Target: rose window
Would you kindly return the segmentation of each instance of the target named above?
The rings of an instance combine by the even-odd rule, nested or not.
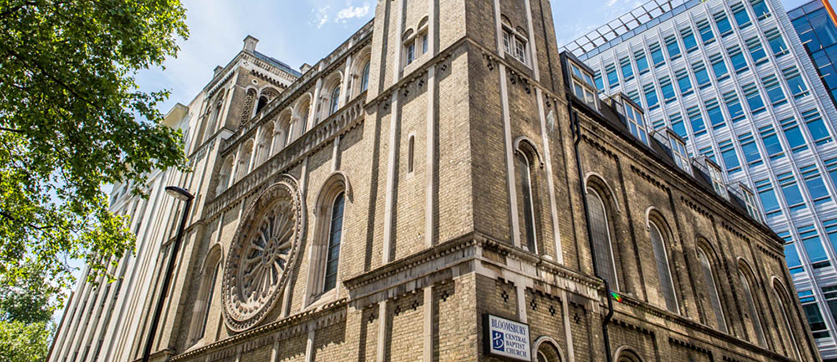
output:
[[[263,191],[248,208],[233,240],[224,272],[223,291],[225,318],[229,327],[237,332],[248,329],[265,318],[279,298],[279,292],[287,282],[287,272],[293,265],[300,234],[302,213],[300,199],[294,180],[286,176],[277,183]]]

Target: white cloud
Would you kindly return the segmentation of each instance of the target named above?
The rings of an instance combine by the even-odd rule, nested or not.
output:
[[[368,3],[365,3],[361,6],[354,6],[350,5],[338,11],[337,16],[336,14],[335,22],[344,23],[351,19],[360,18],[364,17],[370,12],[370,7]]]
[[[325,5],[314,10],[315,14],[315,24],[318,29],[323,27],[327,23],[329,18],[328,13],[329,8],[330,10],[330,5]]]

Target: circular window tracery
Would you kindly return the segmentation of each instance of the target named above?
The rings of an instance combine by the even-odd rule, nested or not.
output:
[[[282,176],[276,184],[270,186],[259,194],[247,209],[233,239],[224,271],[223,287],[224,315],[228,327],[235,331],[243,331],[262,321],[273,308],[281,291],[287,283],[289,269],[293,267],[300,239],[304,212],[299,192],[294,179],[289,176]]]

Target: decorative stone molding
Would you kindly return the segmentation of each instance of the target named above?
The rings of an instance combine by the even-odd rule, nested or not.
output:
[[[654,177],[635,166],[631,165],[630,167],[631,171],[637,174],[643,179],[654,186],[663,191],[669,193],[670,191],[669,187],[662,182],[658,180]]]
[[[299,247],[302,242],[306,211],[296,180],[287,175],[281,175],[276,182],[260,193],[248,207],[232,241],[225,265],[222,283],[223,315],[227,327],[237,332],[246,330],[262,321],[273,308],[281,291],[288,282],[288,270],[293,269],[296,262]]]
[[[206,209],[204,218],[210,220],[215,217],[221,212],[234,206],[245,197],[254,193],[264,186],[265,182],[273,176],[286,170],[300,161],[307,155],[323,147],[334,138],[347,132],[362,122],[364,118],[364,97],[359,97],[354,101],[342,109],[301,136],[244,177],[208,203]]]
[[[681,200],[683,204],[687,206],[694,211],[704,217],[711,221],[715,221],[713,215],[703,208],[698,205],[697,203],[692,200],[685,197],[686,196],[681,196]]]

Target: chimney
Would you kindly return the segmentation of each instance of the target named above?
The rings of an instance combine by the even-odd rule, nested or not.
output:
[[[305,73],[313,67],[305,62],[300,68],[301,73]]]
[[[220,75],[224,68],[218,65],[214,68],[214,72],[213,77],[214,78]]]
[[[248,35],[244,40],[244,45],[243,49],[246,51],[254,52],[257,44],[259,40],[256,38],[250,35]]]

